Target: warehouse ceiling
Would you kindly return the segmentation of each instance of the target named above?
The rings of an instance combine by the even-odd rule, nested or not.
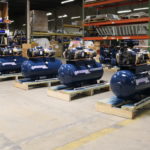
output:
[[[57,9],[60,5],[62,0],[30,0],[31,2],[31,10],[44,10]],[[26,10],[26,0],[8,0],[9,2],[9,12],[10,12],[9,14],[11,15],[24,14]],[[66,6],[69,5],[76,4],[80,4],[80,5],[82,4],[82,0],[75,0],[75,2],[70,3],[66,4]]]

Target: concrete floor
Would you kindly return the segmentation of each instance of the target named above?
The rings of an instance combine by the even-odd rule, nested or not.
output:
[[[108,115],[98,112],[96,112],[95,107],[97,100],[105,98],[112,96],[112,92],[108,92],[80,99],[71,102],[67,102],[63,101],[53,98],[46,96],[47,88],[41,88],[28,91],[24,91],[16,88],[12,86],[15,81],[7,81],[3,82],[0,82],[0,150],[101,150],[144,150],[150,150],[150,112],[148,108],[146,112],[141,116],[135,120],[129,120],[114,116]],[[109,80],[113,72],[107,72],[103,78]]]

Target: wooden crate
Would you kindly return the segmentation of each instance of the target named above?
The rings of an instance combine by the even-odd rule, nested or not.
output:
[[[13,73],[11,74],[6,74],[0,75],[0,81],[11,79],[21,78],[22,76],[22,74],[20,73]]]
[[[125,102],[123,99],[118,99],[117,97],[113,97],[111,98],[106,99],[102,100],[99,100],[96,105],[96,109],[97,111],[112,115],[120,116],[121,117],[131,119],[135,118],[135,117],[141,109],[145,108],[144,107],[149,105],[150,103],[150,97],[145,98],[138,102],[133,103],[133,102],[131,103],[130,101],[126,101],[126,103],[122,103]]]
[[[26,90],[33,89],[34,88],[45,87],[49,87],[50,86],[59,84],[61,82],[56,78],[52,78],[48,79],[42,80],[29,81],[25,81],[25,79],[21,80],[16,80],[14,86],[21,89]]]
[[[55,86],[48,89],[48,96],[54,97],[62,100],[69,101],[80,98],[80,97],[85,96],[91,96],[99,92],[101,92],[108,91],[110,86],[111,85],[107,82],[102,82],[104,83],[100,83],[92,85],[76,88],[71,88],[64,85]]]

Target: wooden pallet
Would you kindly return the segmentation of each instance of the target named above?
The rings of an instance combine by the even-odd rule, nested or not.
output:
[[[60,80],[57,79],[59,78],[52,78],[48,79],[39,80],[31,81],[23,81],[26,79],[20,80],[16,80],[14,86],[21,89],[26,90],[27,90],[40,87],[48,87],[54,85],[60,84]]]
[[[92,85],[76,88],[70,88],[64,85],[55,86],[48,89],[48,96],[54,97],[62,100],[69,101],[80,98],[80,97],[85,96],[91,96],[99,92],[101,92],[108,91],[110,86],[111,85],[107,82],[102,82],[104,83],[100,83]]]
[[[111,98],[106,99],[102,100],[99,100],[96,105],[96,110],[100,112],[102,112],[108,114],[119,116],[125,118],[131,119],[135,118],[135,117],[141,109],[145,108],[144,107],[149,105],[150,103],[150,97],[148,97],[138,102],[134,103],[132,101],[132,103],[128,101],[127,101],[126,105],[124,102],[123,104],[124,100],[120,99],[116,98],[118,97],[113,97]]]
[[[117,67],[111,67],[105,66],[104,69],[104,71],[116,72],[120,69]]]
[[[11,79],[21,78],[22,76],[22,74],[20,73],[13,73],[11,74],[6,74],[0,75],[0,81]]]

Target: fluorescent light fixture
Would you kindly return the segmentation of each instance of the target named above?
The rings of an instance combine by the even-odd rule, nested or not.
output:
[[[66,1],[62,1],[61,4],[64,4],[75,1],[76,0],[64,0]]]
[[[52,20],[48,20],[48,22],[52,22],[56,20],[54,19],[50,19]]]
[[[131,10],[125,10],[121,11],[116,12],[119,14],[124,13],[128,13],[133,11]]]
[[[67,16],[69,15],[65,14],[61,16],[58,16],[59,19],[69,17]]]
[[[52,14],[53,13],[49,12],[45,15],[47,16],[51,16]]]
[[[72,21],[74,19],[78,19],[82,17],[80,16],[74,16],[76,17],[71,17]]]
[[[141,8],[137,8],[133,10],[135,11],[144,10],[148,10],[150,8],[148,7],[145,7]]]

